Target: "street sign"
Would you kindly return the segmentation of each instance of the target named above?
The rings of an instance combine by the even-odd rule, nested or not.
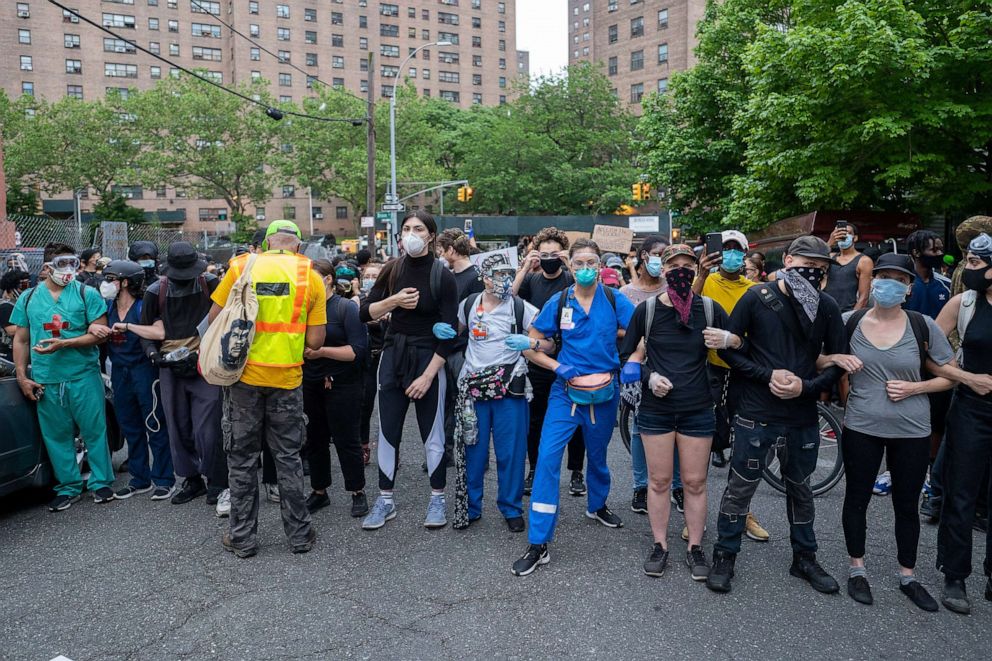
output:
[[[391,220],[391,213],[387,211],[379,211],[381,212],[376,212],[375,216],[375,220],[380,221],[387,221]]]
[[[389,203],[381,205],[383,210],[392,212],[393,211],[400,212],[404,211],[405,207],[402,203],[388,204]]]
[[[659,231],[659,216],[631,216],[628,220],[628,227],[635,232],[644,233],[651,233]]]
[[[375,224],[375,217],[369,216],[363,216],[361,219],[361,228],[374,228]]]

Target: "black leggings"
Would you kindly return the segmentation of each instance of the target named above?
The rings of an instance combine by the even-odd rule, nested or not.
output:
[[[363,377],[363,394],[361,410],[360,437],[360,441],[362,445],[370,444],[371,439],[371,418],[374,410],[378,389],[377,378],[377,374],[380,358],[380,354],[376,353],[369,361]]]
[[[528,453],[529,466],[532,472],[536,467],[542,429],[549,402],[552,385],[557,377],[552,371],[531,364],[529,370],[529,378],[531,382],[533,393],[533,397],[529,404]],[[581,425],[578,425],[568,444],[567,470],[572,471],[582,471],[584,465],[585,445]]]
[[[364,460],[359,436],[360,416],[359,402],[362,395],[362,381],[351,384],[334,383],[332,389],[325,389],[323,381],[303,381],[303,392],[304,410],[308,419],[306,453],[309,462],[311,487],[322,492],[332,484],[329,444],[333,441],[343,474],[345,489],[350,492],[362,491],[365,487]]]
[[[848,554],[854,558],[863,558],[865,554],[867,507],[872,498],[872,489],[882,462],[883,454],[892,480],[891,500],[895,516],[895,531],[898,561],[903,568],[911,569],[915,568],[920,530],[920,524],[917,506],[919,495],[925,479],[929,461],[930,437],[914,438],[882,438],[844,428],[842,448],[846,482],[842,519]]]

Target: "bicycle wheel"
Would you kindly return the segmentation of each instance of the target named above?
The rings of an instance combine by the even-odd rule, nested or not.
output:
[[[618,420],[620,435],[626,449],[630,454],[631,442],[631,425],[633,414],[633,409],[621,399],[618,415]]]
[[[830,405],[818,401],[819,427],[820,443],[816,466],[810,480],[812,491],[815,496],[821,495],[836,486],[843,474],[843,461],[841,449],[842,437],[842,426],[840,418]],[[770,449],[762,478],[777,490],[785,494],[785,485],[781,475],[781,468],[776,453]]]

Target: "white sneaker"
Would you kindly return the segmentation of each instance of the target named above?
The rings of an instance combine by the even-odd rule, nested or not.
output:
[[[230,490],[225,488],[219,495],[216,507],[216,516],[222,518],[229,517],[231,509]]]
[[[276,484],[265,484],[266,498],[269,502],[276,503],[281,503],[281,497],[278,485]]]

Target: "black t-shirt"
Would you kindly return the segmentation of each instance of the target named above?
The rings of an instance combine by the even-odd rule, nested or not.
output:
[[[159,293],[162,280],[157,280],[150,285],[144,295],[141,321],[142,325],[149,325],[159,319],[163,319],[166,340],[179,340],[192,337],[197,335],[197,326],[208,314],[212,305],[209,295],[214,291],[220,282],[218,278],[212,274],[203,274],[208,289],[205,296],[202,291],[197,278],[191,281],[179,281],[167,280],[168,284],[166,299],[167,310],[164,316],[159,308]]]
[[[6,334],[5,327],[10,325],[10,318],[14,307],[14,303],[10,301],[0,301],[0,358],[10,361],[13,361],[12,348],[13,336]]]
[[[745,343],[741,350],[719,351],[720,356],[731,366],[733,382],[741,387],[737,411],[743,417],[760,422],[792,426],[805,426],[817,423],[816,403],[821,392],[828,391],[844,372],[840,368],[831,367],[818,374],[816,368],[816,359],[821,354],[840,354],[848,352],[846,334],[839,307],[830,295],[820,295],[815,321],[808,334],[803,334],[798,314],[805,314],[794,300],[781,292],[777,282],[751,287],[737,303],[730,317],[728,330],[744,339]],[[793,399],[783,400],[773,394],[768,387],[774,369],[788,370],[803,380],[802,395]],[[761,299],[758,291],[763,288],[771,290],[782,308],[777,311],[770,309]]]
[[[368,346],[368,335],[365,325],[359,319],[359,307],[351,300],[335,295],[326,304],[327,321],[324,347],[339,347],[350,345],[355,353],[355,361],[339,361],[326,358],[305,361],[303,368],[303,379],[308,380],[321,380],[327,377],[333,377],[335,384],[349,384],[361,382]]]
[[[539,311],[553,295],[565,289],[574,283],[574,277],[563,268],[556,277],[548,279],[543,273],[533,273],[526,276],[521,284],[518,294],[521,298],[535,306]]]
[[[456,282],[459,302],[463,301],[470,295],[484,291],[484,288],[478,268],[474,264],[459,273],[452,272]]]
[[[404,257],[387,264],[361,306],[360,319],[364,322],[371,321],[370,306],[407,287],[416,288],[420,293],[417,305],[412,311],[398,306],[391,312],[388,333],[401,334],[416,338],[430,338],[435,344],[435,352],[442,357],[447,357],[453,346],[453,340],[434,340],[433,325],[439,322],[449,323],[455,329],[458,325],[457,311],[458,307],[457,288],[454,276],[447,268],[441,268],[440,301],[435,301],[431,295],[430,274],[435,258],[431,253],[420,257]],[[392,271],[402,263],[402,270],[396,277],[391,292],[389,283],[393,275]]]
[[[707,370],[708,353],[705,346],[702,331],[707,325],[702,297],[694,296],[689,329],[681,324],[674,309],[657,301],[654,317],[647,341],[647,359],[642,368],[644,388],[640,406],[644,411],[656,413],[688,413],[709,408],[714,404],[708,381]],[[646,302],[642,302],[635,309],[623,341],[621,354],[625,359],[635,351],[644,333],[646,318]],[[674,388],[663,398],[655,397],[646,385],[651,371],[670,379]],[[713,326],[725,329],[730,319],[719,305],[713,305]]]

